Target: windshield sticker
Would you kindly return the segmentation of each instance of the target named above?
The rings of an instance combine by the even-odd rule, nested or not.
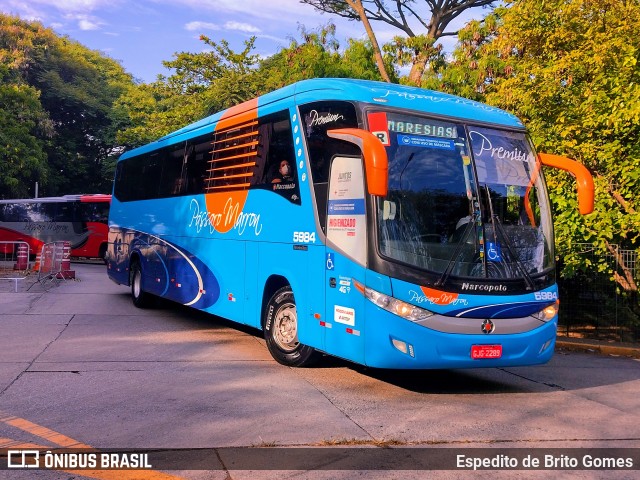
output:
[[[399,145],[438,149],[445,150],[455,150],[455,146],[453,140],[444,140],[435,138],[407,135],[401,135],[399,134],[397,138]]]
[[[324,125],[337,122],[341,120],[344,120],[344,116],[341,114],[333,114],[329,112],[324,112],[320,113],[316,110],[311,110],[307,118],[307,122],[309,126],[315,126]]]
[[[487,250],[486,252],[488,260],[494,262],[501,262],[503,261],[501,249],[500,245],[497,243],[487,242]]]
[[[469,133],[471,139],[473,153],[475,157],[479,183],[514,185],[528,187],[531,181],[530,172],[534,162],[526,142],[524,135],[519,134],[519,138],[514,138],[513,134],[498,131],[482,133],[473,129]]]
[[[368,113],[368,120],[370,132],[378,138],[384,146],[390,146],[390,140],[389,133],[387,125],[387,114],[384,112]]]
[[[354,214],[365,214],[365,206],[364,199],[346,199],[344,200],[330,200],[328,203],[328,210],[329,214],[343,215]]]
[[[456,126],[447,126],[433,122],[432,123],[418,122],[396,121],[390,120],[388,123],[388,129],[393,132],[410,134],[431,136],[435,137],[456,139],[458,136]]]
[[[509,145],[511,148],[506,148],[501,145],[495,147],[490,139],[481,133],[476,131],[470,131],[470,134],[474,148],[474,152],[476,156],[481,156],[484,154],[489,154],[489,156],[495,159],[505,159],[524,163],[528,163],[529,160],[527,152],[520,150],[517,145]],[[504,139],[508,141],[512,139]]]

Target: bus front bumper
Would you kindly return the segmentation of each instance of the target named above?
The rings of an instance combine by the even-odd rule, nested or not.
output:
[[[485,334],[478,328],[478,334],[447,333],[431,329],[404,319],[370,304],[367,305],[365,345],[365,365],[378,368],[425,369],[485,368],[543,364],[549,361],[554,351],[557,327],[557,317],[527,332],[505,334],[493,333]],[[501,352],[500,358],[488,358],[476,359],[472,358],[472,350],[487,348],[498,345]]]

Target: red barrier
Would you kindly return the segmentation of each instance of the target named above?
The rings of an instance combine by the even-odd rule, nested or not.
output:
[[[70,256],[71,258],[71,247],[69,241],[64,241],[63,244],[62,256],[61,267],[61,271],[58,276],[58,278],[67,279],[75,279],[75,271],[71,269]]]
[[[28,260],[29,256],[28,251],[28,244],[20,243],[17,248],[17,253],[16,262],[14,266],[14,270],[28,270]]]

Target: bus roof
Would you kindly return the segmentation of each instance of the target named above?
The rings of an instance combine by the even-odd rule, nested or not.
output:
[[[67,195],[55,197],[43,197],[27,199],[14,199],[0,200],[0,204],[17,204],[40,203],[54,203],[77,202],[85,203],[98,202],[111,202],[111,194],[76,194],[74,195]]]
[[[524,125],[517,117],[499,108],[464,98],[440,92],[390,83],[364,80],[327,78],[304,80],[263,95],[254,100],[233,107],[235,114],[239,115],[257,107],[259,109],[271,104],[294,97],[297,103],[307,103],[315,101],[332,100],[357,101],[383,107],[401,108],[446,117],[467,120],[519,129],[523,129]],[[121,158],[125,158],[171,144],[179,137],[217,123],[228,109],[209,116],[166,135],[149,144],[125,153]]]

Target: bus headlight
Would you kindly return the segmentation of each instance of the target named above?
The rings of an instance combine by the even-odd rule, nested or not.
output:
[[[541,321],[547,322],[553,319],[557,315],[559,308],[559,301],[557,301],[553,304],[547,306],[538,312],[532,315],[535,318]]]
[[[390,296],[383,294],[361,284],[354,280],[354,286],[370,301],[379,307],[396,315],[411,321],[416,322],[423,320],[435,314],[429,311],[402,301]]]

